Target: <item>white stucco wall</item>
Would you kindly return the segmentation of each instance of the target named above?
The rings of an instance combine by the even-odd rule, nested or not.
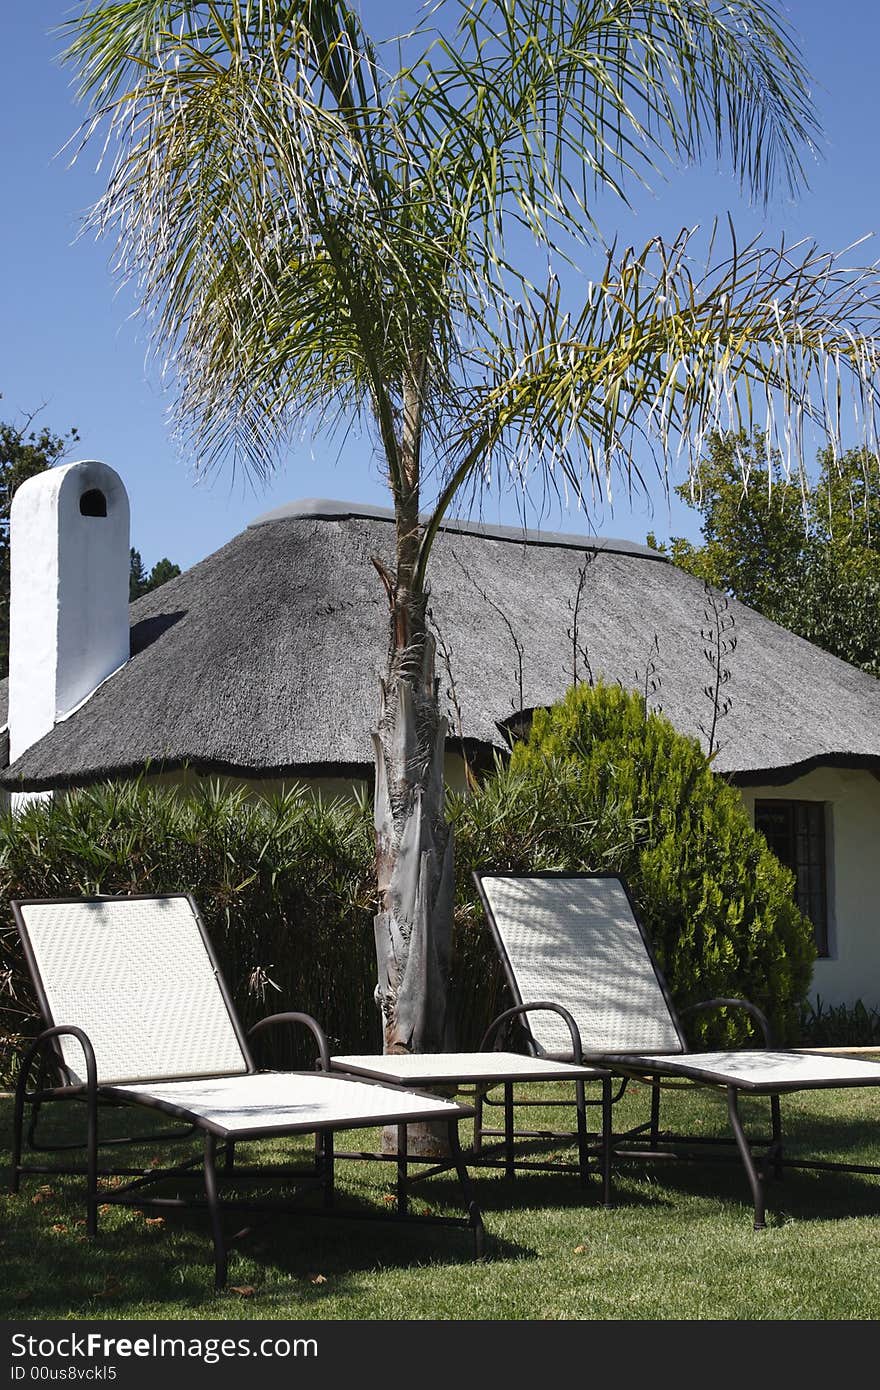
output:
[[[304,779],[286,778],[245,778],[223,775],[221,779],[227,787],[244,787],[256,795],[269,798],[283,792],[297,783],[327,800],[343,799],[357,795],[369,795],[370,779],[330,777]],[[166,773],[148,773],[145,779],[150,785],[173,787],[190,790],[203,780],[202,775],[187,768]],[[447,751],[445,762],[445,785],[455,792],[467,792],[467,781],[463,759],[459,753]]]
[[[880,1007],[880,815],[880,781],[869,771],[820,768],[788,783],[774,786],[751,786],[742,789],[743,800],[753,817],[755,801],[776,799],[822,801],[826,806],[829,937],[829,957],[816,961],[810,995],[814,1002],[818,995],[824,1004],[852,1004],[860,998],[867,1007]]]

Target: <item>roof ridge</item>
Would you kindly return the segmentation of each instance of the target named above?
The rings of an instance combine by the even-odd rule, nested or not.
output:
[[[532,531],[527,528],[497,525],[451,517],[441,523],[440,529],[447,532],[469,534],[527,545],[550,546],[632,555],[668,563],[668,556],[645,545],[622,538],[577,535],[573,533],[537,530]],[[249,523],[247,530],[276,522],[295,519],[332,520],[365,519],[393,522],[394,514],[391,509],[363,503],[313,498],[286,503],[259,516]],[[430,518],[423,513],[421,520],[426,521]]]

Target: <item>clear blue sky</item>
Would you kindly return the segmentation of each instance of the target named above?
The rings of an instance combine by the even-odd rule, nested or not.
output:
[[[384,505],[387,500],[366,440],[351,438],[344,444],[307,443],[282,461],[271,490],[256,492],[241,480],[222,475],[199,483],[172,445],[164,398],[155,372],[146,372],[144,330],[130,318],[132,303],[110,276],[110,245],[76,238],[81,213],[102,191],[93,150],[71,170],[66,157],[53,158],[79,124],[66,72],[55,61],[61,42],[50,31],[71,10],[65,0],[29,0],[23,5],[4,5],[0,37],[0,114],[3,205],[0,234],[0,418],[12,419],[46,404],[39,419],[60,432],[76,424],[82,439],[75,456],[103,459],[123,476],[132,500],[132,538],[148,565],[164,554],[186,567],[218,547],[264,510],[296,497],[331,496]],[[789,12],[813,77],[826,144],[811,172],[811,188],[796,204],[779,197],[767,213],[745,207],[732,179],[711,166],[675,174],[652,195],[639,194],[634,214],[609,203],[605,226],[626,242],[642,244],[654,233],[672,236],[684,225],[706,225],[732,211],[741,242],[764,228],[769,236],[814,236],[825,249],[840,249],[864,234],[880,232],[880,162],[878,158],[877,57],[880,52],[880,7],[875,0],[795,0]],[[678,503],[671,516],[659,486],[653,500],[620,498],[612,514],[593,515],[591,530],[642,540],[647,529],[696,535],[696,516]],[[387,0],[362,0],[366,20],[387,31],[387,14],[406,17],[398,3],[392,11]],[[516,516],[513,498],[489,498],[483,507],[486,520],[513,521]],[[576,532],[587,530],[582,516],[551,510],[542,524]],[[880,258],[880,237],[859,251],[864,260]]]

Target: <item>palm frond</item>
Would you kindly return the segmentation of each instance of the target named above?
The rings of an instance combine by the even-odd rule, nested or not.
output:
[[[496,234],[506,213],[515,211],[533,234],[544,241],[553,227],[571,229],[573,208],[583,216],[579,230],[597,229],[592,213],[595,192],[606,188],[625,199],[628,180],[647,181],[674,161],[695,162],[710,149],[719,160],[729,158],[745,190],[765,201],[778,185],[794,191],[804,182],[803,154],[818,138],[806,73],[792,39],[772,5],[741,0],[716,5],[709,0],[610,0],[602,5],[559,0],[445,0],[431,11],[431,21],[451,10],[459,19],[453,39],[437,37],[413,70],[407,118],[418,134],[427,133],[425,164],[439,200],[455,204],[478,225]]]
[[[809,420],[823,439],[840,441],[846,410],[861,419],[868,449],[877,447],[880,415],[880,264],[859,267],[845,254],[824,253],[808,242],[772,247],[757,241],[739,249],[731,230],[730,252],[703,270],[694,261],[695,231],[683,232],[672,245],[655,238],[641,250],[610,251],[603,275],[590,287],[580,314],[573,318],[564,311],[557,284],[517,306],[485,360],[486,386],[473,389],[468,425],[451,447],[461,457],[480,440],[487,466],[493,452],[519,473],[535,463],[560,471],[580,499],[611,494],[616,474],[630,475],[639,457],[650,456],[664,481],[682,453],[695,465],[707,433],[727,429],[764,434],[768,458],[778,449],[788,475],[801,469],[807,453],[804,431]]]

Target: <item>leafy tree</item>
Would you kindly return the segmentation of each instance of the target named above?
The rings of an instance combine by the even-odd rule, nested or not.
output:
[[[4,673],[8,667],[9,647],[10,560],[10,510],[14,493],[23,482],[56,464],[79,439],[78,431],[73,427],[64,435],[55,434],[48,426],[34,427],[36,412],[19,424],[12,422],[0,422],[0,668]]]
[[[758,435],[752,440],[741,434],[713,434],[689,482],[676,488],[677,495],[702,513],[703,544],[698,547],[683,537],[673,537],[668,550],[676,564],[703,580],[765,613],[778,602],[780,593],[792,583],[800,565],[805,542],[803,496],[796,480],[789,479],[775,455],[767,464],[764,442]]]
[[[830,448],[819,453],[819,474],[814,483],[786,476],[778,456],[767,462],[764,441],[741,434],[713,435],[691,483],[677,487],[678,494],[702,513],[703,545],[695,545],[681,536],[672,538],[667,551],[678,566],[747,603],[772,620],[875,676],[880,676],[880,460],[865,449],[851,449],[835,460]],[[748,479],[761,477],[764,485],[748,486]]]
[[[850,554],[843,546],[835,545],[816,549],[815,556],[806,567],[800,596],[795,589],[789,596],[789,603],[777,620],[794,632],[871,675],[880,676],[880,557],[863,547]]]
[[[875,403],[877,354],[865,331],[878,302],[877,277],[809,247],[736,246],[702,273],[694,268],[692,236],[597,254],[599,193],[624,195],[628,181],[712,151],[759,197],[802,182],[801,152],[816,134],[807,76],[774,0],[569,0],[444,0],[416,14],[406,32],[379,45],[344,0],[115,0],[91,5],[70,22],[68,56],[90,109],[85,134],[103,127],[116,158],[93,222],[118,236],[119,268],[139,285],[159,341],[172,353],[180,427],[203,465],[230,459],[267,474],[292,430],[360,421],[374,440],[393,502],[396,526],[393,565],[375,560],[389,602],[389,646],[375,739],[378,911],[374,925],[387,1050],[431,1050],[447,1043],[447,970],[452,914],[452,845],[442,806],[444,738],[426,611],[430,552],[439,525],[461,487],[485,484],[502,468],[524,481],[533,465],[582,496],[607,489],[616,468],[632,479],[644,439],[654,441],[658,470],[718,420],[746,418],[780,396],[797,427],[812,393],[815,413],[834,409],[825,374],[851,376],[868,411]],[[559,272],[595,257],[596,274],[579,301],[563,295]],[[534,283],[535,242],[548,265],[546,281]]]
[[[159,560],[147,575],[140,552],[134,548],[130,549],[130,573],[129,598],[131,602],[152,591],[181,573],[180,567],[166,558]]]
[[[146,592],[150,592],[174,578],[178,577],[181,573],[180,567],[164,556],[153,565],[148,578]]]

